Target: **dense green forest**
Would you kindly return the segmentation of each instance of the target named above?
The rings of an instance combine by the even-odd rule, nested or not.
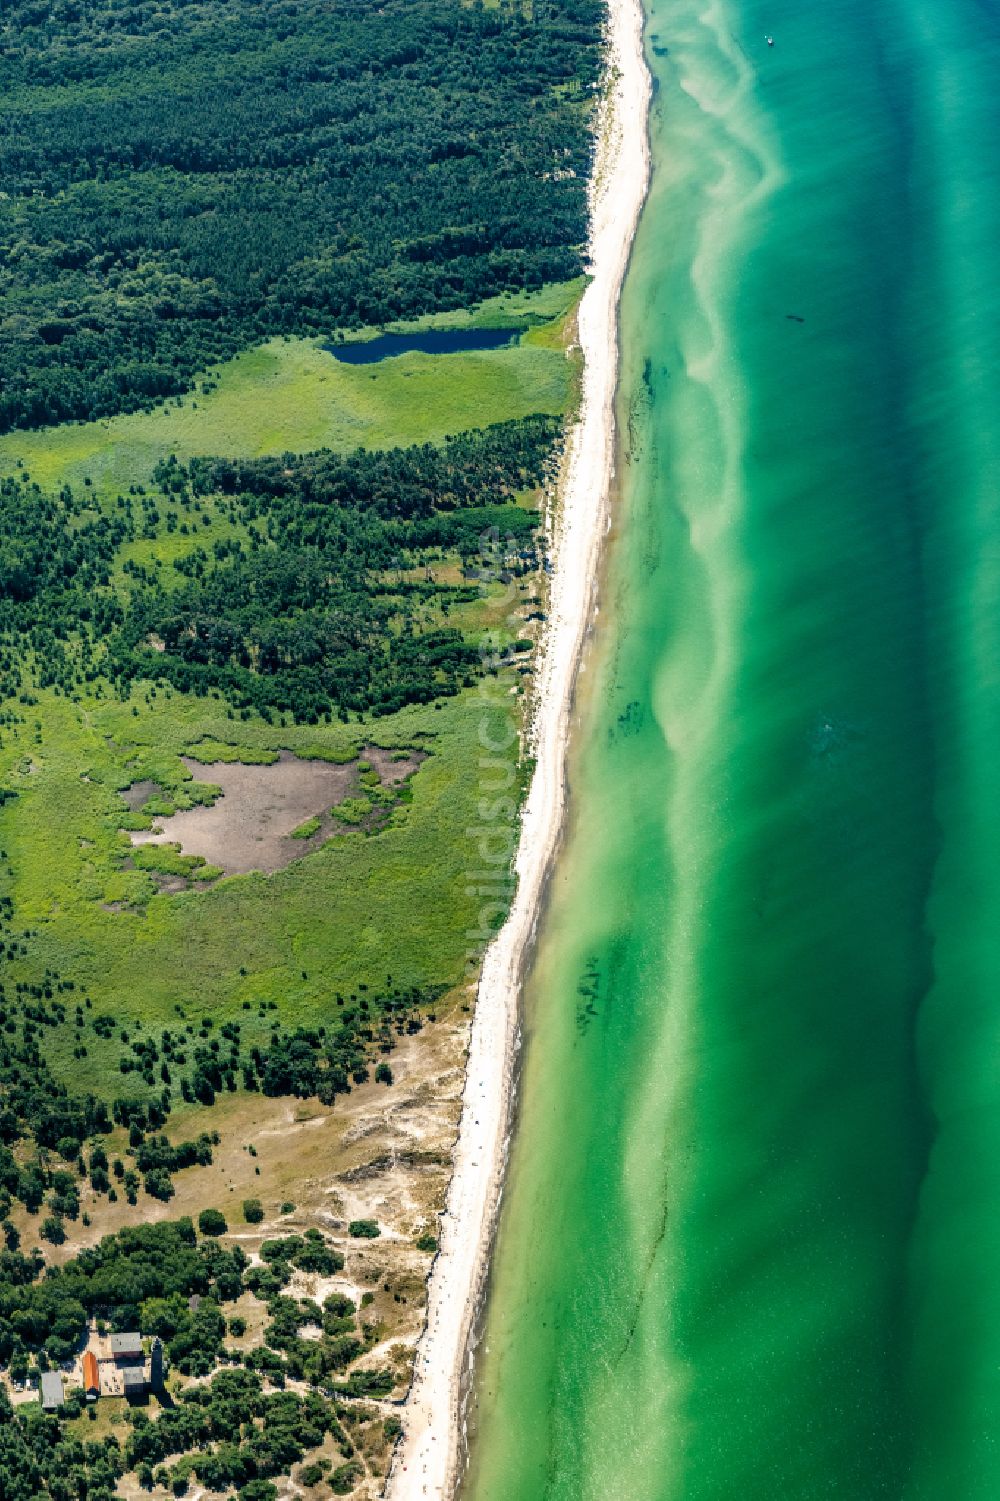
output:
[[[378,6],[328,0],[10,0],[0,14],[0,155],[5,169],[0,211],[0,431],[142,408],[184,389],[211,363],[274,333],[318,333],[467,305],[502,290],[532,287],[578,274],[585,235],[592,97],[599,75],[602,10],[597,0],[547,0],[488,8],[446,0],[386,0]]]
[[[538,517],[515,504],[517,495],[542,484],[558,432],[556,420],[537,417],[459,436],[444,445],[340,457],[331,453],[253,462],[208,460],[160,465],[153,493],[120,497],[111,512],[66,487],[55,497],[19,479],[0,480],[0,697],[16,698],[25,688],[31,659],[39,682],[71,694],[79,685],[106,676],[124,693],[134,679],[156,678],[190,693],[224,692],[236,708],[292,714],[299,722],[366,710],[381,714],[457,692],[483,669],[477,645],[446,622],[449,607],[478,595],[478,586],[437,582],[412,571],[443,550],[472,560],[493,533],[502,538],[512,567],[523,572],[536,561],[532,538]],[[242,530],[210,548],[193,545],[174,560],[173,577],[137,566],[113,581],[114,560],[125,543],[155,534],[165,515],[168,529],[198,530],[205,495],[218,495]]]

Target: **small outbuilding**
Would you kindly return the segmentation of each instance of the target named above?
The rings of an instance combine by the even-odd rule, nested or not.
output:
[[[40,1386],[41,1405],[44,1412],[55,1412],[62,1404],[64,1399],[63,1378],[58,1372],[46,1372],[41,1375]]]
[[[85,1396],[87,1401],[96,1401],[100,1395],[100,1382],[98,1362],[95,1354],[91,1351],[86,1351],[83,1357],[82,1364],[82,1373]]]

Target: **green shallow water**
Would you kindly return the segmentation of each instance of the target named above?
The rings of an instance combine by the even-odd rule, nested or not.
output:
[[[527,991],[523,1091],[477,1374],[466,1501],[726,1501],[980,1501],[1000,1495],[1000,638],[1000,7],[971,0],[739,4],[653,0],[648,15],[654,177],[623,296],[618,519],[572,768],[571,818]]]

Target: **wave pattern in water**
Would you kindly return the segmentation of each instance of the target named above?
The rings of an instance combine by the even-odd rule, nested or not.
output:
[[[1000,1492],[1000,1282],[1000,874],[1000,679],[999,420],[993,388],[1000,350],[999,15],[972,0],[684,5],[653,2],[650,17],[655,175],[622,305],[622,490],[598,654],[573,773],[572,822],[528,991],[525,1078],[479,1381],[469,1501],[984,1501]]]

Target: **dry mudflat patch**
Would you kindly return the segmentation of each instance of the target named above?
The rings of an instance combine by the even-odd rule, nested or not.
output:
[[[178,845],[183,855],[197,855],[227,875],[255,872],[273,873],[315,848],[339,829],[335,806],[363,791],[358,768],[365,764],[377,773],[382,787],[398,789],[417,768],[421,757],[417,751],[408,757],[368,745],[357,760],[341,764],[318,759],[303,759],[286,750],[271,764],[246,764],[239,762],[201,762],[186,756],[181,761],[196,780],[222,789],[216,801],[157,818],[153,829],[131,832],[132,845]],[[152,784],[135,784],[122,795],[133,811],[157,791]],[[301,838],[301,830],[313,820],[318,824],[313,833]]]

